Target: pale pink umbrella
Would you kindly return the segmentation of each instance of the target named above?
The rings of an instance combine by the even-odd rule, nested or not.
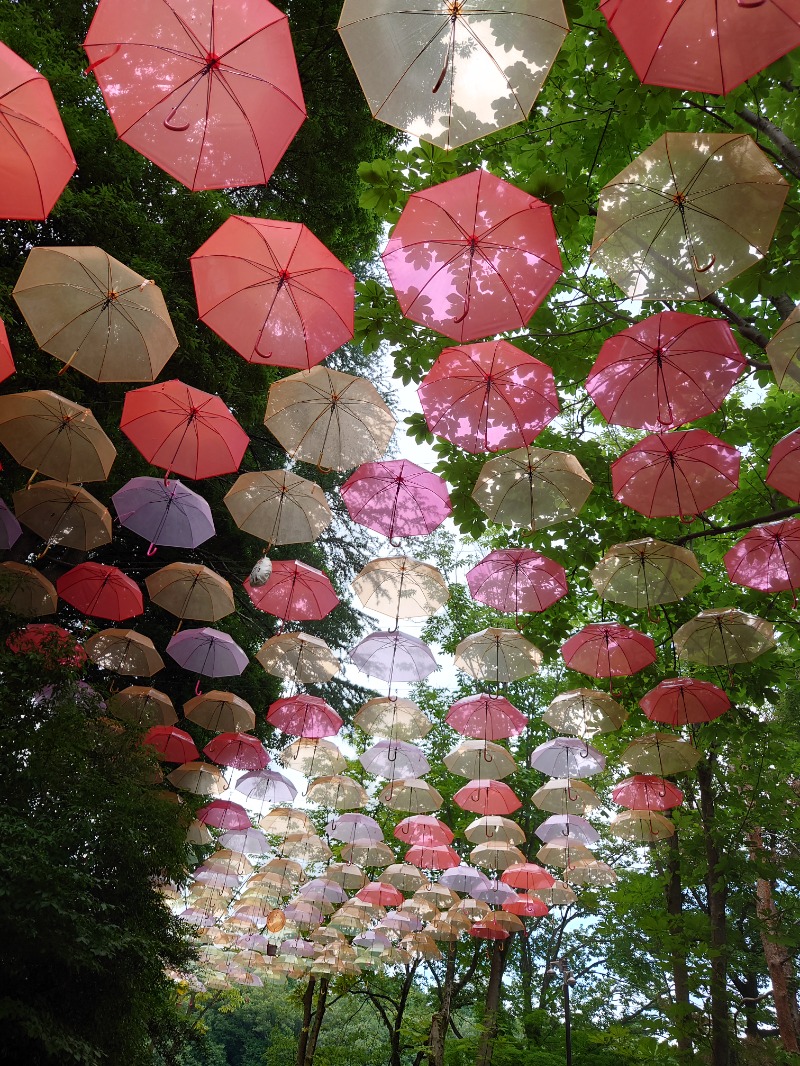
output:
[[[261,741],[256,737],[241,733],[220,733],[204,747],[203,752],[212,761],[220,765],[231,767],[242,770],[258,770],[263,769],[268,765],[270,758]]]
[[[315,568],[301,562],[280,560],[273,562],[271,575],[264,585],[253,587],[249,578],[245,580],[244,587],[252,603],[260,610],[282,619],[296,621],[319,620],[327,616],[340,602],[327,576]]]
[[[347,813],[330,820],[326,825],[325,829],[329,836],[345,843],[375,843],[384,839],[383,831],[378,823],[370,816],[354,813]]]
[[[800,586],[800,519],[792,519],[754,527],[726,553],[723,560],[730,580],[737,584],[767,592],[792,591],[795,606],[797,602],[797,590]]]
[[[657,656],[653,640],[648,636],[623,625],[607,623],[591,623],[567,640],[560,649],[562,657],[569,668],[594,677],[630,676],[655,663]]]
[[[429,845],[415,844],[408,849],[404,860],[426,870],[438,870],[442,871],[460,866],[460,856],[450,845]]]
[[[390,682],[420,682],[439,667],[428,645],[418,638],[396,630],[373,633],[357,644],[349,653],[352,662],[367,675],[377,677]]]
[[[400,537],[419,536],[431,533],[453,512],[446,484],[442,478],[405,459],[361,464],[342,485],[341,493],[351,517],[355,521],[386,536],[391,540]]]
[[[453,800],[461,809],[476,813],[482,816],[491,815],[508,815],[519,809],[523,805],[513,790],[502,781],[471,781],[455,793]]]
[[[321,698],[305,694],[279,699],[270,705],[267,715],[267,722],[288,734],[317,739],[336,735],[343,725],[343,721],[333,708]]]
[[[770,456],[768,469],[765,479],[767,484],[777,491],[792,500],[800,503],[800,429],[795,429],[778,441],[773,448]]]
[[[565,569],[554,561],[531,549],[502,549],[493,551],[467,573],[467,582],[472,598],[505,613],[541,612],[565,596],[568,591]]]
[[[479,694],[462,698],[451,705],[445,720],[455,731],[472,738],[493,741],[510,737],[521,733],[529,720],[504,697],[484,694]],[[491,811],[486,813],[504,813]]]
[[[428,846],[446,845],[452,843],[454,838],[452,830],[442,821],[431,815],[413,815],[404,819],[395,827],[394,834],[395,838],[406,844],[416,844]]]

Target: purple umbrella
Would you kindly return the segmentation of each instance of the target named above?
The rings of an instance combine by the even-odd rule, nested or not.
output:
[[[602,771],[605,767],[605,757],[599,751],[582,740],[577,738],[557,737],[538,746],[533,752],[530,758],[530,765],[535,769],[552,777],[563,778],[584,778]]]
[[[299,889],[298,897],[316,903],[342,903],[348,899],[347,892],[337,883],[328,878],[318,877],[308,882]]]
[[[228,830],[220,836],[219,843],[222,848],[229,849],[241,854],[264,855],[269,851],[269,844],[265,834],[260,830],[252,828],[241,830]]]
[[[312,925],[321,925],[324,920],[324,916],[321,910],[310,903],[306,901],[289,903],[284,909],[283,907],[285,917],[289,921],[295,922],[299,925],[311,926]]]
[[[399,911],[390,911],[381,921],[378,928],[385,928],[399,932],[416,932],[423,929],[424,923],[415,915]]]
[[[178,481],[168,481],[154,477],[135,477],[111,497],[121,524],[150,542],[149,555],[155,550],[155,545],[194,548],[206,541],[216,533],[209,505],[204,499]]]
[[[22,528],[15,516],[8,508],[4,502],[0,499],[0,549],[6,550],[12,547],[22,534]]]
[[[547,818],[535,831],[537,837],[545,843],[567,839],[588,845],[596,842],[600,839],[600,835],[585,818],[567,813],[566,815],[553,815]]]
[[[240,675],[249,663],[248,656],[228,634],[209,627],[185,630],[174,635],[169,642],[166,651],[182,668],[193,673],[214,677]]]
[[[439,879],[439,884],[456,892],[469,893],[474,889],[480,886],[488,886],[490,882],[484,873],[466,864],[461,865],[444,871]]]
[[[366,674],[390,682],[420,682],[439,667],[428,645],[418,638],[396,630],[376,632],[365,638],[350,651],[350,660]]]
[[[382,739],[373,745],[358,758],[367,773],[392,780],[421,777],[430,772],[430,764],[421,749],[416,745],[402,741]]]
[[[282,942],[279,949],[279,954],[287,956],[311,958],[315,956],[315,946],[313,942],[305,940],[301,938],[292,938]]]
[[[384,834],[376,820],[366,815],[347,813],[330,820],[325,827],[327,833],[332,838],[346,843],[369,844],[384,840]]]
[[[244,774],[236,783],[235,790],[242,795],[252,800],[275,805],[291,804],[297,796],[297,789],[288,779],[276,771],[265,769]]]
[[[473,899],[494,905],[498,905],[502,906],[505,903],[515,902],[517,899],[517,894],[515,890],[505,883],[496,880],[490,882],[486,885],[480,885],[471,890],[469,894]]]

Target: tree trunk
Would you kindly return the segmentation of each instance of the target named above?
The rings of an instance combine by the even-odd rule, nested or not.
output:
[[[445,976],[441,991],[441,1001],[439,1010],[432,1015],[428,1051],[428,1066],[443,1066],[446,1036],[449,1023],[455,973],[455,965],[457,949],[457,943],[449,943],[447,954]]]
[[[758,1014],[757,1005],[759,997],[758,978],[755,973],[746,973],[741,980],[735,982],[742,993],[742,1009],[745,1019],[745,1038],[752,1042],[759,1042],[761,1038],[758,1022]]]
[[[482,1029],[480,1035],[476,1058],[476,1066],[490,1066],[492,1060],[497,1030],[501,988],[505,959],[505,941],[493,941],[489,981],[486,994],[486,1002]]]
[[[534,1020],[533,985],[533,962],[529,939],[524,935],[519,938],[520,956],[520,972],[522,999],[522,1025],[526,1040],[529,1045],[540,1042],[541,1037],[541,1030]]]
[[[682,908],[683,902],[679,847],[677,833],[669,838],[669,852],[667,862],[668,880],[665,891],[669,921],[670,950],[675,1002],[673,1025],[678,1051],[678,1060],[682,1066],[693,1061],[694,1051],[689,1031],[692,1009],[690,1000],[688,968],[686,958]]]
[[[303,1066],[313,1066],[317,1043],[326,1008],[326,1003],[329,985],[328,977],[323,977],[320,982],[313,1022],[310,1029]]]
[[[402,1025],[404,1013],[418,963],[414,962],[411,966],[407,968],[406,975],[402,988],[395,1016],[394,1024],[391,1031],[390,1054],[389,1066],[402,1066]]]
[[[303,1022],[299,1037],[297,1057],[297,1066],[305,1066],[309,1034],[311,1023],[314,993],[314,989],[316,982],[316,978],[312,975],[308,981],[302,1000],[303,1010]]]

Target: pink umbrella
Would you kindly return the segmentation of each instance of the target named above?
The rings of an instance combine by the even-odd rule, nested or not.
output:
[[[2,319],[0,319],[0,382],[4,381],[15,373],[16,368],[8,339],[6,328]]]
[[[187,629],[174,635],[169,642],[166,651],[182,668],[190,672],[213,677],[240,675],[249,663],[248,656],[228,634],[209,627],[202,627],[194,629]]]
[[[349,653],[352,662],[367,675],[377,677],[390,682],[420,682],[439,667],[428,645],[418,638],[396,630],[376,632],[363,639]]]
[[[503,696],[480,694],[462,698],[451,705],[445,720],[448,725],[461,734],[472,738],[493,741],[510,737],[521,733],[529,720]]]
[[[432,433],[471,453],[476,453],[528,446],[560,411],[552,371],[548,366],[506,341],[496,341],[444,349],[419,386],[418,393],[428,427]]]
[[[765,480],[768,485],[790,499],[800,503],[800,428],[789,433],[776,443],[771,452],[768,469]]]
[[[249,578],[243,584],[252,602],[258,609],[282,619],[296,621],[319,620],[327,616],[340,602],[327,576],[315,568],[301,562],[280,560],[273,562],[271,575],[264,585],[253,587]]]
[[[506,884],[514,888],[526,891],[532,891],[551,888],[555,881],[553,875],[539,865],[528,863],[518,863],[506,868],[501,875],[501,880]]]
[[[728,696],[721,688],[709,682],[693,678],[671,678],[661,682],[640,699],[639,705],[650,720],[670,725],[676,728],[689,724],[707,723],[725,713],[731,706]]]
[[[800,586],[800,518],[754,527],[724,555],[724,561],[729,578],[734,583],[767,592],[792,591],[795,605],[797,601],[796,591]]]
[[[204,824],[221,829],[235,831],[248,830],[251,826],[250,817],[244,807],[232,801],[224,800],[214,800],[199,809],[195,817]]]
[[[565,569],[549,558],[531,549],[502,549],[491,552],[478,564],[467,573],[467,582],[473,599],[506,613],[518,614],[522,611],[541,612],[565,596],[568,591]]]
[[[270,705],[267,715],[267,722],[288,734],[317,739],[336,735],[342,727],[343,722],[339,715],[321,698],[304,694],[280,699]]]
[[[401,905],[405,897],[396,887],[383,882],[377,881],[369,884],[360,889],[356,894],[356,898],[364,902],[383,907],[389,907]]]
[[[604,623],[594,623],[586,626],[567,640],[560,649],[562,657],[569,668],[594,677],[630,676],[646,668],[656,662],[656,650],[653,640],[648,636],[623,625]]]
[[[394,834],[395,838],[406,844],[417,844],[427,846],[434,846],[450,844],[454,838],[452,830],[443,822],[431,815],[414,815],[404,819],[395,827]]]
[[[476,813],[482,816],[493,815],[508,815],[519,809],[522,805],[521,801],[510,787],[501,781],[481,781],[477,780],[470,782],[457,791],[453,796],[453,800],[461,809]]]
[[[142,739],[142,743],[154,748],[162,759],[167,762],[182,764],[199,758],[199,753],[191,736],[184,731],[172,726],[155,726],[148,730]]]
[[[204,754],[211,760],[219,765],[232,767],[241,770],[257,770],[264,769],[268,764],[271,758],[258,738],[243,733],[221,733],[212,739],[203,749]]]
[[[56,586],[59,597],[85,615],[116,621],[121,621],[142,614],[144,610],[143,597],[138,585],[118,568],[92,562],[86,562],[73,567],[58,579]]]
[[[620,782],[611,792],[612,801],[633,810],[668,810],[683,804],[684,794],[678,787],[661,777],[652,775],[637,775]]]
[[[434,531],[453,512],[446,484],[440,477],[407,460],[393,460],[384,462],[366,463],[358,467],[342,485],[341,493],[351,517],[355,521],[390,538],[425,535]]]
[[[426,845],[418,844],[410,847],[405,856],[404,861],[417,866],[422,869],[442,871],[458,867],[461,861],[457,852],[450,845]]]
[[[519,895],[516,900],[501,904],[503,910],[521,917],[543,917],[549,915],[549,909],[545,903],[538,899],[527,896],[524,893]]]

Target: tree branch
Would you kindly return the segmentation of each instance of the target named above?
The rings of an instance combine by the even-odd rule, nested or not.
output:
[[[768,338],[743,317],[726,305],[716,294],[712,293],[702,301],[718,309],[728,321],[735,325],[743,337],[751,341],[763,350],[767,348]],[[770,365],[766,363],[760,363],[748,360],[749,364],[761,369],[770,369]]]
[[[761,132],[773,142],[779,150],[781,159],[785,166],[795,177],[800,178],[800,148],[786,135],[782,129],[763,116],[757,114],[748,108],[743,107],[736,112],[737,116]]]
[[[800,506],[777,511],[752,519],[747,520],[724,527],[717,527],[690,533],[674,541],[675,545],[683,545],[696,539],[715,536],[750,528],[759,525],[792,517],[800,513]]]

